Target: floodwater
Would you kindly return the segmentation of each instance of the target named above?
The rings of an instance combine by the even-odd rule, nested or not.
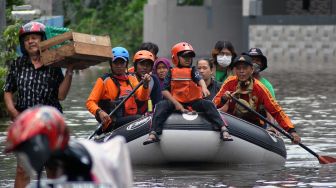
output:
[[[336,164],[320,165],[317,159],[312,155],[297,145],[292,145],[286,139],[287,157],[287,161],[283,167],[243,165],[233,166],[206,166],[202,165],[180,166],[150,167],[134,167],[134,187],[336,187]],[[336,87],[335,83],[336,79],[336,74],[331,70],[312,72],[274,71],[271,73],[264,73],[265,77],[270,80],[275,88],[276,97],[279,102],[295,124],[304,144],[316,152],[320,155],[328,155],[336,158]],[[72,137],[79,138],[86,138],[95,128],[96,124],[95,120],[88,112],[85,107],[85,101],[97,77],[103,72],[102,68],[92,68],[74,75],[72,87],[68,97],[63,103],[66,120],[72,131]],[[7,120],[0,120],[0,187],[12,187],[14,182],[15,168],[15,158],[12,154],[8,155],[3,153],[6,131],[9,121]]]

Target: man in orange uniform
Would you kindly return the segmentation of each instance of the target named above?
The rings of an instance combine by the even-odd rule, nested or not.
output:
[[[199,112],[204,112],[209,121],[211,121],[221,132],[220,138],[226,141],[231,141],[232,139],[219,113],[214,105],[211,101],[202,99],[210,94],[205,83],[196,67],[192,67],[192,58],[195,57],[195,53],[191,45],[185,42],[181,42],[173,46],[172,51],[172,60],[175,66],[168,73],[165,78],[164,85],[162,92],[163,96],[167,99],[160,102],[156,105],[152,121],[151,131],[148,138],[142,143],[145,145],[160,141],[157,134],[161,134],[163,124],[169,116],[171,114],[176,110],[183,112],[187,112],[186,108],[190,107]]]
[[[134,96],[130,97],[121,108],[117,110],[115,114],[113,114],[113,122],[109,114],[118,103],[132,91],[135,86],[139,83],[136,77],[130,75],[126,75],[125,71],[127,67],[129,60],[129,56],[128,52],[125,48],[121,47],[116,47],[112,49],[114,57],[110,64],[111,72],[97,79],[96,83],[89,96],[86,103],[87,109],[95,116],[97,120],[103,124],[103,132],[110,131],[142,116],[138,115],[138,108]],[[135,93],[136,98],[139,100],[145,101],[149,99],[149,93],[148,84],[150,80],[150,75],[146,74],[143,77],[144,83]]]
[[[293,136],[294,140],[293,142],[297,144],[301,140],[299,136],[296,132],[294,126],[288,116],[284,112],[277,102],[273,98],[268,90],[263,85],[263,84],[252,76],[254,71],[253,67],[252,60],[249,56],[245,55],[240,55],[234,60],[233,65],[236,76],[232,76],[227,79],[222,86],[220,90],[217,94],[213,100],[217,108],[220,108],[220,110],[236,116],[257,125],[262,125],[260,119],[256,115],[252,114],[243,108],[239,105],[229,99],[229,94],[234,95],[240,101],[248,106],[259,113],[262,107],[266,109],[276,120],[281,126],[284,129]]]

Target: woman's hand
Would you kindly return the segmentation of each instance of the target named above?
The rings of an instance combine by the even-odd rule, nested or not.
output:
[[[206,97],[210,95],[210,91],[206,88],[203,89],[202,87],[202,93],[204,97]]]

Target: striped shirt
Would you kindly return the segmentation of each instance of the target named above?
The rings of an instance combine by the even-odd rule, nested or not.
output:
[[[23,56],[18,58],[15,62],[11,63],[4,87],[4,91],[13,93],[17,92],[16,101],[16,109],[21,112],[26,109],[30,107],[37,105],[47,105],[55,107],[62,112],[62,108],[60,103],[58,99],[58,90],[60,85],[64,78],[64,76],[60,68],[45,66],[40,67],[42,68],[35,69],[28,56]]]

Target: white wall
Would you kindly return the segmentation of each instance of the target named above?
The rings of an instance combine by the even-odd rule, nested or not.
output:
[[[191,43],[196,52],[197,56],[209,56],[214,45],[219,40],[228,40],[232,42],[238,52],[242,50],[242,0],[205,0],[204,6],[177,6],[177,0],[148,0],[148,2],[145,6],[144,11],[144,41],[150,41],[156,43],[160,49],[159,56],[164,56],[169,57],[171,48],[175,43],[183,41]]]

